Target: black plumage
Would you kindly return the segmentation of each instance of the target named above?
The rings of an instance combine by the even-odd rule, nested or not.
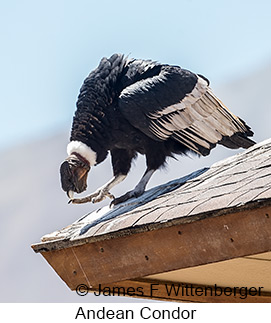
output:
[[[206,78],[179,67],[162,64],[148,60],[129,59],[119,54],[115,54],[108,58],[103,58],[97,68],[89,74],[81,87],[71,132],[69,157],[63,164],[61,174],[62,187],[71,197],[70,191],[82,192],[86,187],[86,175],[90,166],[98,164],[104,160],[110,150],[114,175],[112,180],[87,198],[79,199],[72,199],[72,203],[82,203],[88,201],[98,202],[108,196],[113,197],[109,191],[112,187],[124,179],[129,172],[132,160],[138,153],[146,155],[147,170],[135,189],[114,201],[115,204],[124,201],[133,196],[138,196],[144,192],[147,183],[153,172],[165,164],[167,157],[171,157],[175,154],[184,154],[191,152],[206,156],[218,143],[233,149],[241,147],[247,148],[255,143],[247,137],[254,135],[252,131],[242,120],[231,113],[214,95],[209,86],[209,82]],[[78,169],[82,169],[82,160],[85,161],[85,169],[82,173],[82,184],[78,178]],[[71,166],[67,173],[67,165]]]

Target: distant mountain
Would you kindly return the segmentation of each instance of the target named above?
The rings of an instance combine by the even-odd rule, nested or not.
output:
[[[35,254],[29,246],[33,243],[38,242],[41,236],[66,226],[83,215],[108,203],[108,201],[95,205],[90,204],[82,205],[67,205],[67,197],[60,187],[59,176],[59,165],[66,156],[66,146],[68,142],[70,124],[66,129],[55,135],[51,135],[46,138],[13,148],[0,154],[1,163],[0,172],[1,192],[0,197],[1,219],[0,235],[1,243],[1,262],[0,274],[2,278],[1,287],[1,302],[86,302],[117,301],[121,299],[109,297],[102,298],[91,295],[80,297],[70,291],[45,261],[40,254]],[[255,133],[255,140],[260,141],[271,137],[271,133],[269,124],[271,117],[270,101],[271,65],[269,65],[240,80],[236,80],[214,90],[218,97],[237,115],[243,119],[251,126]],[[238,152],[221,147],[217,147],[207,158],[185,157],[169,161],[167,170],[158,171],[151,181],[149,187],[183,176],[202,167],[208,166],[217,161]],[[105,162],[91,170],[89,177],[87,194],[104,184],[112,175],[109,157]],[[139,157],[127,179],[112,191],[117,196],[132,188],[143,174],[145,166],[144,158]],[[129,301],[125,297],[122,301]]]

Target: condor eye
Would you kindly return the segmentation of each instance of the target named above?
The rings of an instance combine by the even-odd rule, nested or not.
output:
[[[76,163],[78,161],[75,159],[71,159],[72,164],[73,163]]]
[[[72,168],[78,164],[78,160],[74,159],[70,159],[69,164],[70,164],[70,168]]]

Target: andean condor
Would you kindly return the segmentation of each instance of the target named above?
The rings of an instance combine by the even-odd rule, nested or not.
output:
[[[247,137],[254,135],[249,126],[242,120],[230,112],[227,108],[213,93],[209,85],[208,79],[201,75],[193,73],[178,66],[162,64],[149,60],[129,59],[120,54],[115,54],[108,58],[103,58],[97,68],[89,74],[81,87],[71,131],[70,142],[67,147],[68,158],[63,162],[60,168],[62,188],[66,191],[71,203],[98,202],[108,197],[113,199],[113,205],[127,200],[132,197],[138,197],[144,192],[146,185],[155,171],[166,163],[166,157],[171,157],[175,154],[186,154],[190,151],[205,157],[218,144],[234,149],[241,147],[247,148],[255,143]],[[87,188],[87,176],[90,168],[104,161],[110,150],[114,176],[111,180],[92,194],[84,198],[78,199],[73,198],[73,192],[81,193]],[[110,191],[112,187],[124,180],[130,169],[132,161],[138,153],[145,155],[147,168],[143,176],[135,188],[115,200]]]

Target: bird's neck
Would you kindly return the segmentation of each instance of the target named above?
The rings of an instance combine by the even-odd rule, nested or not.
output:
[[[118,95],[120,90],[118,85],[118,81],[122,74],[126,60],[120,55],[117,54],[108,59],[103,59],[100,64],[85,80],[80,90],[77,102],[77,109],[74,116],[70,140],[83,142],[85,144],[97,153],[97,163],[101,162],[105,157],[108,150],[108,146],[110,139],[109,127],[108,126],[111,122],[110,118],[108,115],[115,105],[115,99]]]
[[[88,145],[81,141],[77,140],[72,140],[67,146],[67,153],[69,157],[73,154],[74,154],[78,157],[82,158],[86,163],[88,165],[91,167],[94,166],[99,163],[106,158],[107,153],[106,150],[103,154],[103,150],[96,151],[94,150]]]
[[[68,156],[75,154],[77,157],[79,154],[80,158],[83,158],[89,165],[90,166],[94,166],[96,163],[97,157],[97,153],[88,146],[82,142],[80,141],[71,141],[67,146],[67,152]]]
[[[84,108],[78,108],[73,119],[72,129],[70,139],[71,142],[78,142],[82,143],[87,146],[90,150],[94,152],[95,158],[91,157],[92,165],[94,160],[96,165],[101,162],[106,158],[108,149],[108,143],[110,139],[110,135],[107,124],[111,122],[108,118],[106,111],[97,104],[96,108],[91,108],[91,105]]]

